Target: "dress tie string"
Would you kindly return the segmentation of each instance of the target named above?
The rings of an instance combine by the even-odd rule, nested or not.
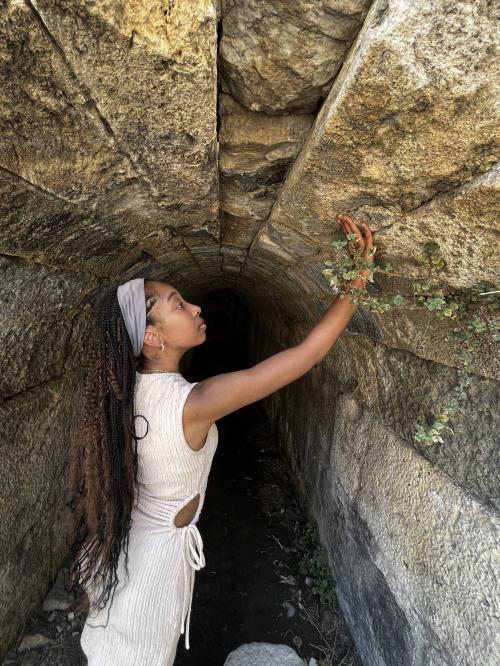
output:
[[[184,579],[184,589],[181,634],[185,632],[185,647],[189,650],[189,630],[191,610],[194,586],[195,570],[199,570],[205,566],[205,559],[203,551],[203,542],[200,533],[194,522],[176,529],[182,530],[183,571]],[[186,616],[186,600],[188,601]]]

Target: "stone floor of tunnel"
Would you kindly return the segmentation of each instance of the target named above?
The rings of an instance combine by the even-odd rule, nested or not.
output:
[[[190,630],[190,651],[185,651],[183,635],[178,644],[175,666],[221,666],[229,653],[243,643],[258,641],[291,645],[308,665],[314,656],[319,666],[361,666],[360,661],[339,607],[323,605],[306,583],[306,576],[300,573],[298,564],[303,553],[298,536],[308,523],[295,498],[286,465],[279,455],[261,404],[256,402],[218,421],[219,443],[210,474],[204,506],[197,524],[203,539],[206,567],[196,572]],[[63,584],[64,564],[58,579],[48,595],[41,610],[30,619],[20,648],[32,645],[32,649],[11,650],[3,666],[59,665],[86,665],[86,660],[79,646],[79,637],[87,612],[86,595],[65,592]],[[308,619],[299,602],[307,609]]]

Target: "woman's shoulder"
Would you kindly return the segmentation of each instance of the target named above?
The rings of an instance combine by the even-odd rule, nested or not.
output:
[[[135,375],[136,379],[136,383],[142,383],[146,384],[159,381],[163,382],[186,383],[190,383],[181,373],[167,372],[161,372],[147,373],[136,371]]]
[[[152,395],[165,395],[165,393],[183,393],[198,382],[189,382],[181,373],[141,373],[136,371],[136,393]]]

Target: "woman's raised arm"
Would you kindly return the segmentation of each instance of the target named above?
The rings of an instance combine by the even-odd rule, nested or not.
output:
[[[262,399],[304,375],[315,365],[323,359],[347,325],[357,306],[347,297],[341,298],[337,296],[319,322],[315,324],[302,343],[279,352],[247,369],[219,374],[200,382],[191,390],[185,404],[184,411],[186,422],[204,424],[208,428],[216,420],[240,408]],[[366,224],[361,224],[361,231],[348,215],[339,215],[339,222],[345,234],[355,233],[357,239],[351,243],[362,249],[362,258],[373,260],[371,231]],[[366,270],[348,284],[348,288],[359,288],[365,284],[367,278]]]

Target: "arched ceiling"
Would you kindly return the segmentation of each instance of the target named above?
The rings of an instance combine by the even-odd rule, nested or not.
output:
[[[448,9],[434,16],[431,2],[346,0],[287,3],[278,0],[169,2],[50,0],[11,0],[3,5],[1,31],[0,199],[1,203],[0,248],[6,270],[30,290],[39,273],[55,271],[62,283],[80,283],[80,290],[65,289],[58,314],[71,318],[87,296],[107,282],[142,275],[173,282],[192,297],[216,286],[231,286],[263,306],[300,321],[313,321],[331,302],[332,294],[321,272],[338,231],[334,221],[338,212],[347,211],[372,225],[380,261],[390,261],[400,273],[397,289],[404,291],[421,269],[418,260],[424,241],[438,240],[446,260],[445,279],[451,287],[498,277],[498,84],[493,11],[487,3],[445,3]],[[380,317],[376,327],[389,345],[453,365],[438,322],[424,339],[418,332],[429,323],[410,307]],[[39,289],[35,316],[40,336],[50,332],[50,299]],[[499,369],[478,361],[477,372],[496,377]],[[463,25],[459,36],[452,26]]]
[[[299,342],[333,300],[322,270],[337,235],[335,215],[347,211],[373,228],[378,263],[391,262],[398,274],[392,281],[379,276],[373,289],[410,295],[405,305],[379,316],[358,308],[346,333],[323,362],[299,382],[273,394],[266,405],[302,493],[323,525],[340,524],[340,531],[326,530],[346,608],[354,609],[352,626],[366,655],[388,654],[387,663],[402,663],[417,644],[448,661],[477,649],[469,636],[479,636],[491,654],[494,621],[484,603],[484,590],[494,589],[488,554],[496,543],[489,509],[498,498],[497,425],[500,360],[496,345],[486,342],[469,367],[475,374],[469,402],[456,416],[455,433],[443,447],[418,446],[410,436],[453,386],[457,357],[450,341],[450,323],[411,303],[411,280],[426,275],[419,259],[425,241],[438,241],[445,263],[441,277],[449,288],[472,285],[481,280],[499,281],[499,63],[496,6],[488,0],[245,0],[5,0],[0,7],[0,364],[3,484],[0,541],[3,553],[0,652],[15,636],[66,550],[62,488],[75,393],[82,366],[81,350],[93,301],[109,283],[140,276],[170,281],[194,301],[225,287],[233,290],[256,316],[247,333],[257,357]],[[470,603],[463,609],[464,588]],[[432,609],[433,627],[425,621]]]

